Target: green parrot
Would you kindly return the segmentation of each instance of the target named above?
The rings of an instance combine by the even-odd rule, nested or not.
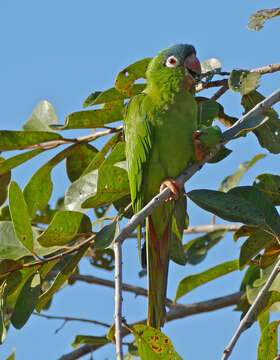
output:
[[[179,186],[174,179],[193,162],[201,160],[204,155],[200,145],[197,118],[197,104],[194,98],[194,91],[195,81],[201,72],[201,67],[194,47],[187,44],[178,44],[163,50],[155,57],[151,61],[146,72],[147,86],[143,92],[132,98],[126,107],[124,121],[125,127],[126,151],[131,197],[134,213],[138,212],[160,191],[167,187],[171,190],[172,196],[169,200],[159,206],[146,220],[146,251],[148,282],[148,310],[147,325],[160,329],[165,321],[165,304],[168,270],[170,255],[170,245],[173,237],[182,238],[186,217],[186,201],[183,190]]]

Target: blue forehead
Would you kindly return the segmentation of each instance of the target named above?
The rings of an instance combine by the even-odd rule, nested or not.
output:
[[[169,56],[173,55],[183,60],[184,59],[189,55],[193,53],[195,54],[196,52],[195,48],[191,45],[187,44],[179,44],[171,46],[164,51],[164,60],[166,60]]]

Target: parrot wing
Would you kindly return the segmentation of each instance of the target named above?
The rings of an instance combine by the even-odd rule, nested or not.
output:
[[[153,136],[153,127],[151,122],[149,121],[147,113],[143,109],[142,104],[146,96],[145,94],[140,94],[131,99],[131,100],[127,105],[125,111],[125,123],[126,145],[126,154],[128,166],[128,174],[130,185],[132,205],[135,213],[139,212],[144,205],[143,198],[143,179],[145,175],[145,170],[148,164],[151,151]]]

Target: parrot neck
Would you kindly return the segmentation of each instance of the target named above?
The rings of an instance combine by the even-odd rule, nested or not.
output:
[[[148,85],[146,89],[144,91],[150,98],[155,106],[159,108],[166,108],[170,105],[175,104],[181,101],[182,100],[187,100],[190,96],[193,97],[193,94],[189,91],[184,89],[178,88],[174,91],[169,91],[171,90],[169,86],[167,87],[169,88],[164,87],[160,88],[155,86],[150,86]]]
[[[158,77],[154,76],[147,79],[147,86],[144,92],[152,98],[154,104],[158,106],[163,106],[175,103],[178,99],[185,95],[188,97],[191,93],[185,89],[184,83],[182,78],[178,77],[171,76],[167,78],[165,77]]]

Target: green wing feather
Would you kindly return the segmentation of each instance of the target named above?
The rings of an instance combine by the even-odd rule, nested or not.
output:
[[[145,175],[145,168],[147,167],[151,151],[153,135],[153,127],[151,123],[148,119],[148,115],[143,109],[142,103],[147,94],[141,94],[131,99],[132,100],[126,105],[125,117],[126,150],[126,154],[128,166],[128,174],[130,185],[132,205],[135,213],[139,212],[144,205],[143,200],[143,178]]]

